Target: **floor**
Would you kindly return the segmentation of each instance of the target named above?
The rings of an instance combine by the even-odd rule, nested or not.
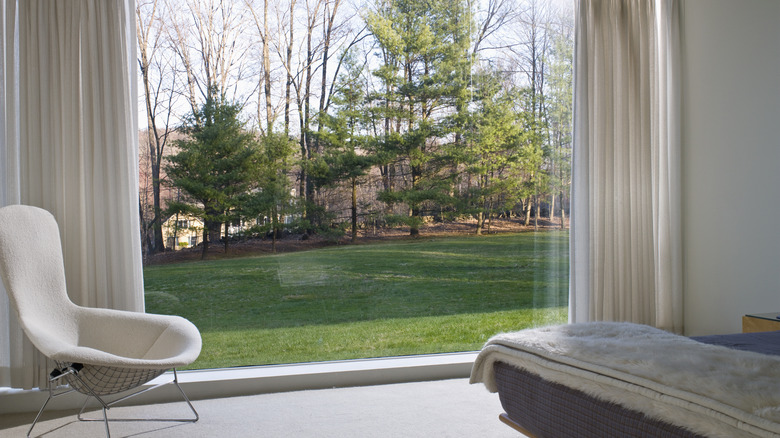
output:
[[[131,422],[116,422],[111,424],[112,437],[340,437],[522,437],[517,432],[500,422],[497,417],[502,411],[497,395],[487,392],[483,385],[469,385],[465,379],[293,392],[219,399],[199,400],[193,402],[201,417],[197,423]],[[66,437],[105,437],[103,422],[89,423],[78,422],[73,412],[57,412],[47,415],[36,425],[32,436],[49,438]],[[147,417],[154,415],[180,417],[191,414],[184,403],[174,403],[139,407],[117,407],[109,410],[109,418]],[[0,415],[0,437],[24,437],[34,414]]]

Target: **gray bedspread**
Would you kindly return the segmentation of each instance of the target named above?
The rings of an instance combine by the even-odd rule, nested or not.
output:
[[[771,332],[747,333],[691,337],[693,339],[705,343],[719,345],[735,349],[773,355],[780,355],[780,331],[775,331]]]

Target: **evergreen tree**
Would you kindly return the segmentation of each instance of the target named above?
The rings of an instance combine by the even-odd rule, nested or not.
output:
[[[241,207],[241,201],[252,185],[257,147],[253,135],[243,129],[243,124],[238,117],[241,108],[236,104],[227,102],[225,98],[212,91],[200,109],[188,116],[182,130],[187,138],[174,143],[179,152],[167,158],[166,171],[174,186],[180,188],[187,196],[186,202],[173,202],[169,204],[168,214],[183,213],[201,219],[204,224],[202,258],[206,254],[210,241],[218,241],[222,223],[226,224],[236,219]],[[225,242],[227,250],[227,235]]]
[[[260,140],[258,147],[253,175],[256,182],[256,188],[244,197],[242,214],[246,217],[253,217],[264,216],[270,220],[269,230],[272,238],[272,251],[276,253],[276,243],[283,227],[279,219],[297,212],[289,176],[292,165],[292,157],[296,143],[293,139],[282,133],[266,133]]]
[[[410,235],[418,235],[424,208],[450,204],[452,187],[455,175],[451,166],[452,161],[444,144],[452,128],[443,115],[465,108],[463,101],[468,56],[469,26],[470,14],[465,2],[460,0],[436,0],[428,2],[409,0],[400,0],[380,4],[367,18],[368,27],[381,48],[384,63],[375,73],[385,84],[384,95],[380,97],[385,103],[385,135],[377,142],[382,155],[395,158],[391,161],[403,178],[398,185],[386,185],[386,190],[380,194],[380,200],[390,204],[402,204],[408,207],[408,216],[403,219],[410,227]]]
[[[466,168],[474,183],[470,191],[470,210],[477,220],[477,234],[481,234],[492,211],[502,207],[499,203],[501,198],[506,198],[506,192],[509,188],[506,183],[506,170],[521,157],[518,155],[522,134],[514,104],[517,96],[513,89],[507,87],[504,83],[502,75],[493,70],[484,70],[474,76],[475,99],[473,112],[470,116],[469,131],[465,133],[467,147],[463,148],[463,158]]]
[[[545,159],[549,157],[549,148],[545,147],[545,135],[544,122],[532,108],[536,100],[533,87],[522,90],[517,101],[520,105],[519,115],[522,128],[521,139],[518,152],[517,159],[513,161],[508,178],[508,184],[511,188],[513,202],[521,204],[523,213],[525,217],[524,225],[529,227],[532,213],[534,213],[535,227],[538,226],[540,204],[539,200],[541,195],[548,190],[548,179],[544,167]]]
[[[367,121],[367,109],[365,105],[365,92],[361,82],[362,67],[353,56],[349,55],[345,58],[346,73],[339,78],[338,88],[333,101],[336,111],[334,116],[326,114],[322,115],[321,124],[323,128],[317,136],[323,148],[323,152],[314,162],[312,173],[318,186],[334,186],[346,181],[351,191],[351,238],[354,243],[357,237],[357,189],[360,179],[365,176],[377,160],[375,156],[366,154],[367,150],[365,146],[368,139],[363,131]]]

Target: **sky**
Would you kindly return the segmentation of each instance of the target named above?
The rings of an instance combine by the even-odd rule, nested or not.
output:
[[[257,113],[253,108],[257,108],[256,103],[258,97],[257,86],[257,77],[241,82],[237,87],[235,96],[248,102],[248,108],[243,113],[250,125],[256,125]],[[253,59],[245,64],[246,71],[260,71],[259,53],[261,45],[255,36],[247,31],[240,38]],[[365,10],[365,6],[368,2],[358,0],[354,2],[348,1],[341,10],[342,14],[352,16],[351,25],[356,28],[362,27],[362,21],[359,15],[361,10]],[[139,84],[138,119],[139,128],[144,130],[147,126],[146,108],[140,71],[138,77]],[[548,0],[557,9],[569,9],[573,16],[575,0]],[[272,67],[274,80],[280,83],[284,81],[284,72],[277,60]],[[188,113],[190,108],[185,99],[178,99],[175,112],[181,115]],[[295,56],[300,56],[306,52],[303,37],[298,46],[295,51]],[[486,9],[487,0],[478,0],[477,16]],[[249,14],[242,19],[247,20],[247,30],[251,30],[255,27],[254,20]],[[493,57],[499,59],[502,55],[501,51],[485,52],[485,57]],[[372,43],[371,38],[366,38],[362,43],[364,50],[369,50]],[[284,9],[286,4],[271,0],[270,5]],[[282,86],[275,89],[277,101],[281,101]],[[335,60],[329,64],[329,72],[335,72]],[[299,37],[304,35],[304,29],[296,29],[296,33]],[[338,46],[331,51],[331,55],[340,51]],[[165,53],[168,58],[177,57],[172,53]],[[277,14],[276,8],[268,14],[272,16]],[[507,0],[512,4],[518,4],[517,0]],[[506,25],[508,33],[513,30]],[[184,81],[183,75],[177,80]],[[300,0],[298,4],[306,3]],[[273,52],[271,58],[276,58]],[[319,74],[314,78],[319,80]],[[302,26],[303,22],[297,25]],[[318,89],[320,84],[316,84]],[[177,119],[175,123],[180,123]]]

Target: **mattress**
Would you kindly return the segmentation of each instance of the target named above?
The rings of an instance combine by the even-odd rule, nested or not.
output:
[[[650,417],[639,411],[565,385],[548,380],[528,369],[511,365],[506,361],[496,360],[492,365],[495,376],[495,385],[503,407],[510,419],[538,438],[551,437],[659,437],[700,438],[710,436],[754,436],[748,431],[724,428],[717,434],[703,433],[695,427],[687,427],[673,424],[656,415]],[[780,332],[758,333],[699,337],[692,338],[701,343],[724,346],[732,349],[780,356]],[[770,431],[760,436],[775,436]],[[780,381],[776,386],[780,391]]]

